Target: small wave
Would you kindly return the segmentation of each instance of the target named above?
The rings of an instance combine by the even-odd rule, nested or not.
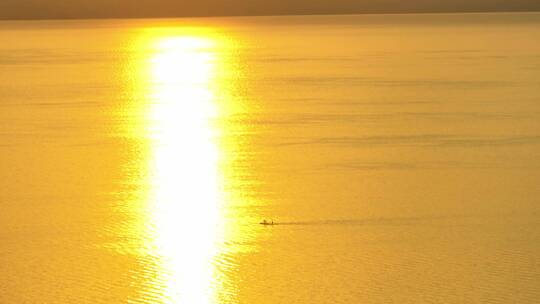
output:
[[[295,225],[299,226],[340,225],[405,225],[412,224],[424,221],[441,220],[458,217],[456,216],[427,216],[423,217],[394,217],[386,218],[382,217],[378,218],[347,219],[335,219],[319,220],[297,221],[287,221],[283,222],[275,221],[273,224],[274,226],[279,225]]]

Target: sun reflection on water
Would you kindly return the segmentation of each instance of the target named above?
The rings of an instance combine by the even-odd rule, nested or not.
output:
[[[154,245],[161,259],[163,276],[160,280],[164,282],[163,298],[165,303],[213,303],[215,297],[213,287],[217,276],[213,267],[213,259],[218,252],[217,244],[221,236],[221,207],[220,178],[218,166],[219,150],[216,141],[218,129],[212,127],[212,120],[217,116],[216,94],[211,87],[217,63],[219,59],[214,51],[217,42],[207,37],[176,36],[157,39],[151,59],[151,103],[148,111],[149,127],[152,149],[151,174],[151,211],[154,230]]]

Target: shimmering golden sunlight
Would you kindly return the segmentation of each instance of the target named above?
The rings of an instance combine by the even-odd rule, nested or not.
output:
[[[211,121],[217,111],[211,84],[217,59],[213,49],[217,42],[210,38],[181,36],[161,38],[155,42],[155,52],[151,59],[151,76],[152,80],[151,101],[149,112],[149,127],[152,146],[151,180],[152,178],[151,205],[152,220],[155,230],[154,237],[155,247],[162,262],[164,289],[163,301],[167,303],[212,303],[214,296],[213,287],[215,278],[212,260],[217,253],[216,244],[220,236],[220,200],[218,160],[219,153],[216,141],[216,130],[211,127]]]

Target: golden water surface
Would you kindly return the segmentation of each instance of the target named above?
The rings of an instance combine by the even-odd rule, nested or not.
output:
[[[0,21],[0,164],[0,303],[533,303],[540,298],[540,223],[539,219],[540,175],[540,14],[491,14],[269,17],[160,20]],[[258,222],[272,219],[277,225],[263,226]]]

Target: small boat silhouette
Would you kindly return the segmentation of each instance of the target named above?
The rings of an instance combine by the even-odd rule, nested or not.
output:
[[[265,218],[262,222],[259,223],[262,225],[274,225],[274,221],[273,220],[269,221],[268,222]]]

